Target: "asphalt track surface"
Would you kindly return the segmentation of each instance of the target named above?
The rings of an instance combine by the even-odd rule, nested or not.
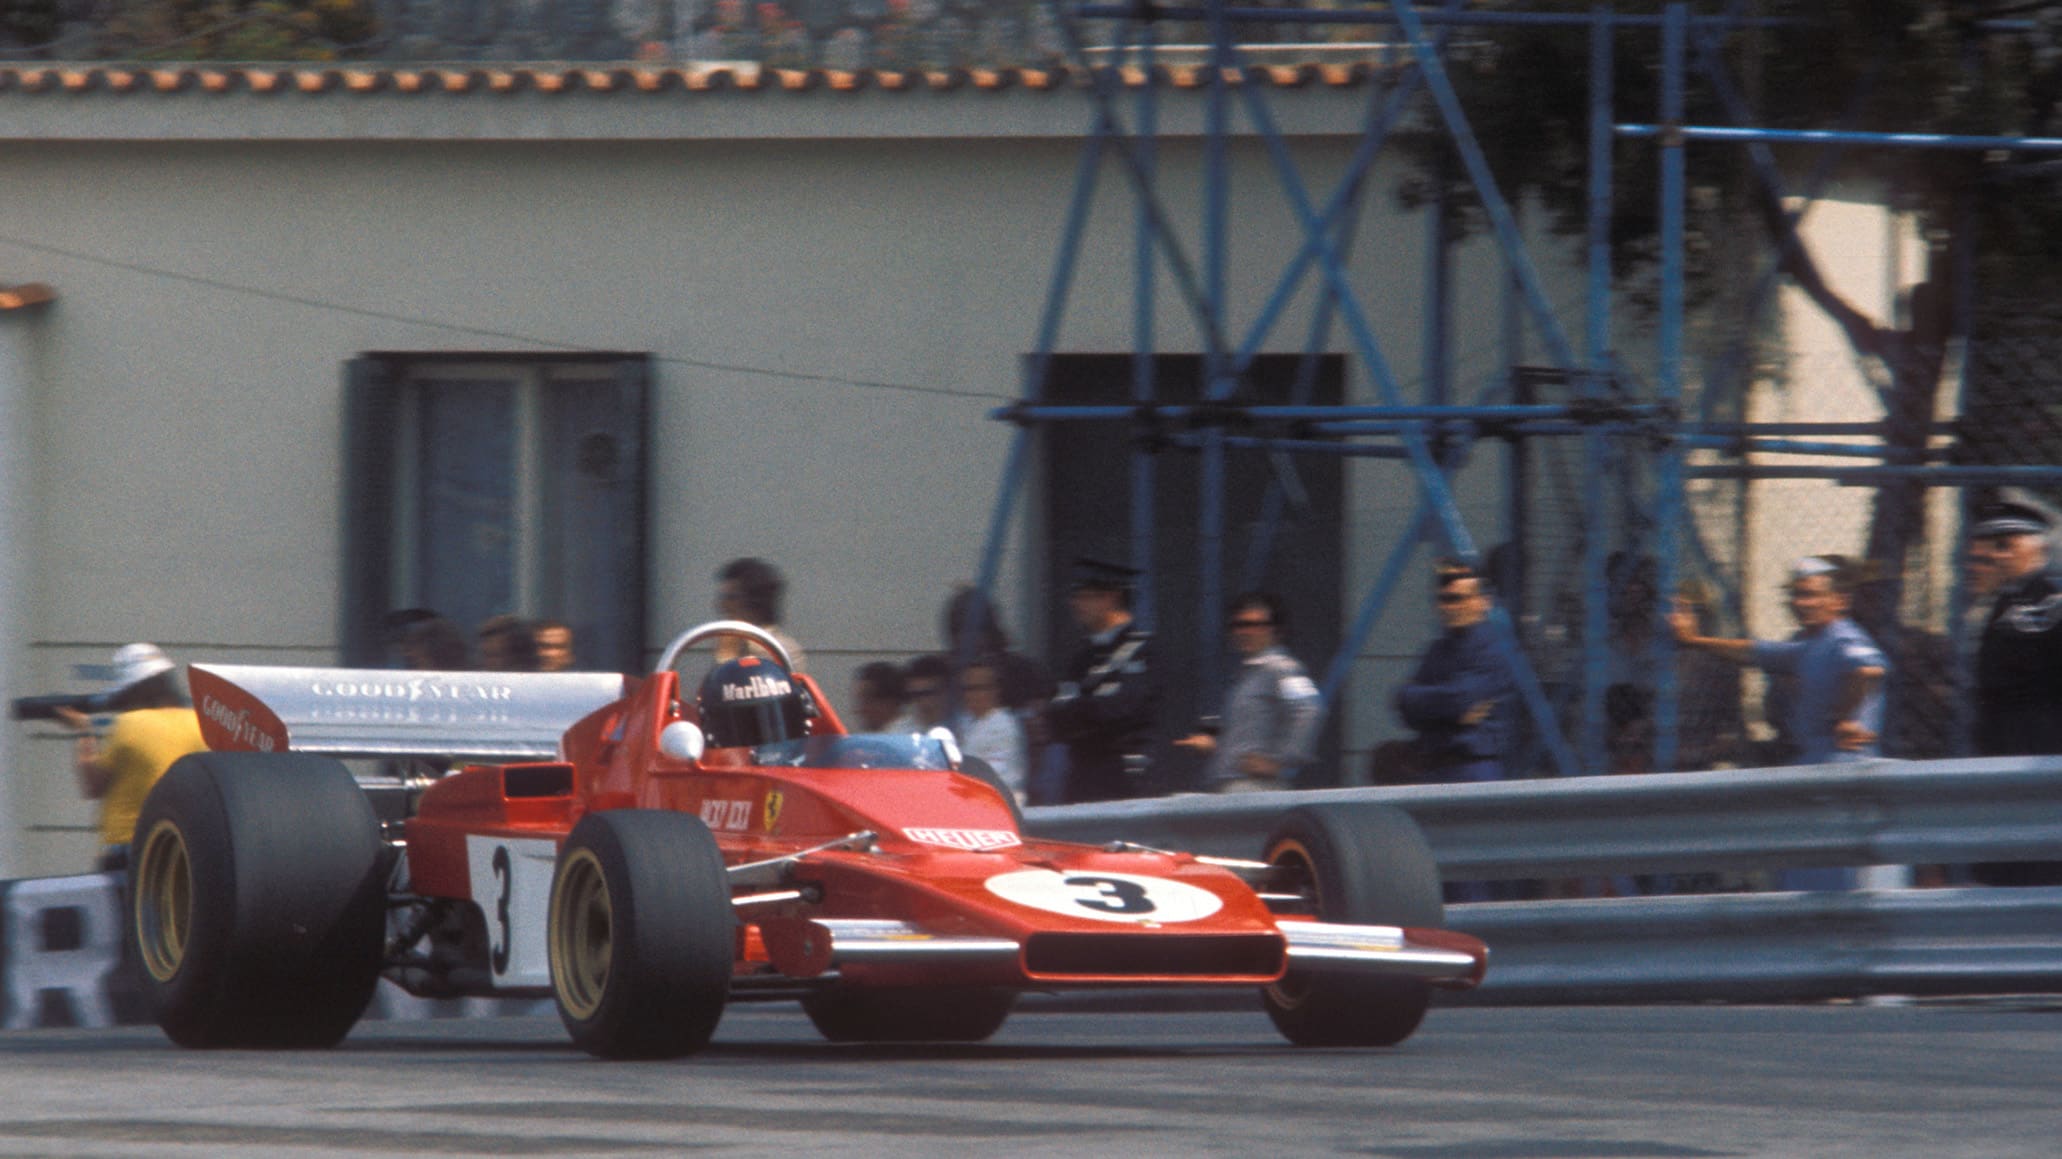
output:
[[[604,1064],[573,1051],[554,1018],[364,1023],[336,1051],[287,1053],[179,1051],[149,1027],[0,1033],[0,1155],[222,1156],[663,1155],[1359,1155],[1419,1159],[1699,1159],[1738,1156],[2055,1156],[2062,1153],[2062,1004],[1994,1002],[1972,1005],[1435,1009],[1420,1034],[1396,1051],[1300,1050],[1281,1043],[1262,1014],[1246,1012],[1123,1013],[1039,1008],[1018,1014],[991,1043],[967,1047],[829,1047],[792,1007],[733,1007],[708,1052],[678,1063]]]

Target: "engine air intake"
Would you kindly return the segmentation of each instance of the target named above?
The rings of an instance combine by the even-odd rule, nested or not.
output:
[[[1111,934],[1039,933],[1027,938],[1024,961],[1027,971],[1034,976],[1161,977],[1210,977],[1237,976],[1271,980],[1282,972],[1285,964],[1285,941],[1276,934],[1201,935],[1124,933]]]

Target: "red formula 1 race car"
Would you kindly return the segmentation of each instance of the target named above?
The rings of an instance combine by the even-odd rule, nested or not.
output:
[[[576,1044],[607,1058],[680,1057],[706,1044],[730,1001],[794,999],[831,1041],[978,1041],[997,1031],[1020,993],[1098,987],[1244,987],[1256,990],[1280,1031],[1295,1044],[1394,1045],[1418,1027],[1434,986],[1472,987],[1487,964],[1482,943],[1442,929],[1438,875],[1422,836],[1405,814],[1382,807],[1293,809],[1256,861],[1209,858],[1124,844],[1100,847],[1024,838],[1013,800],[980,762],[963,760],[944,736],[849,734],[809,677],[789,674],[778,642],[751,626],[723,620],[682,633],[648,676],[375,671],[194,665],[191,684],[211,751],[181,760],[151,793],[137,829],[131,925],[156,1021],[184,1046],[327,1046],[351,1030],[383,975],[417,996],[552,996]],[[683,695],[675,666],[692,645],[719,634],[744,635],[780,661],[747,657],[716,664],[695,694]],[[343,756],[382,758],[385,768],[353,775]],[[500,761],[445,768],[457,757]]]

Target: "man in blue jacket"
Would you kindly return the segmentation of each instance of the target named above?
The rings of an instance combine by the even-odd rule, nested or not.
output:
[[[1668,619],[1679,643],[1738,663],[1796,677],[1794,687],[1781,706],[1783,734],[1796,748],[1791,764],[1810,765],[1857,761],[1877,757],[1884,702],[1883,686],[1890,663],[1868,633],[1850,618],[1853,593],[1868,569],[1841,555],[1825,554],[1797,560],[1785,589],[1798,632],[1783,642],[1702,636],[1691,611],[1678,603]]]
[[[1493,600],[1476,570],[1457,561],[1440,561],[1435,574],[1435,596],[1443,633],[1426,649],[1409,681],[1396,694],[1396,707],[1404,723],[1418,734],[1416,755],[1422,780],[1439,783],[1474,782],[1502,780],[1510,725],[1509,703],[1514,688],[1510,669],[1487,624]]]

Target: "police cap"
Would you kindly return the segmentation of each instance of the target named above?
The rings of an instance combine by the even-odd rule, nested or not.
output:
[[[2029,534],[2044,535],[2050,531],[2052,524],[2049,516],[2037,508],[2025,504],[2001,501],[1981,505],[1973,513],[1968,535],[1972,538],[1987,538]]]
[[[1142,573],[1140,569],[1087,557],[1077,557],[1073,562],[1073,575],[1071,586],[1073,590],[1124,592],[1132,589],[1138,576]]]

